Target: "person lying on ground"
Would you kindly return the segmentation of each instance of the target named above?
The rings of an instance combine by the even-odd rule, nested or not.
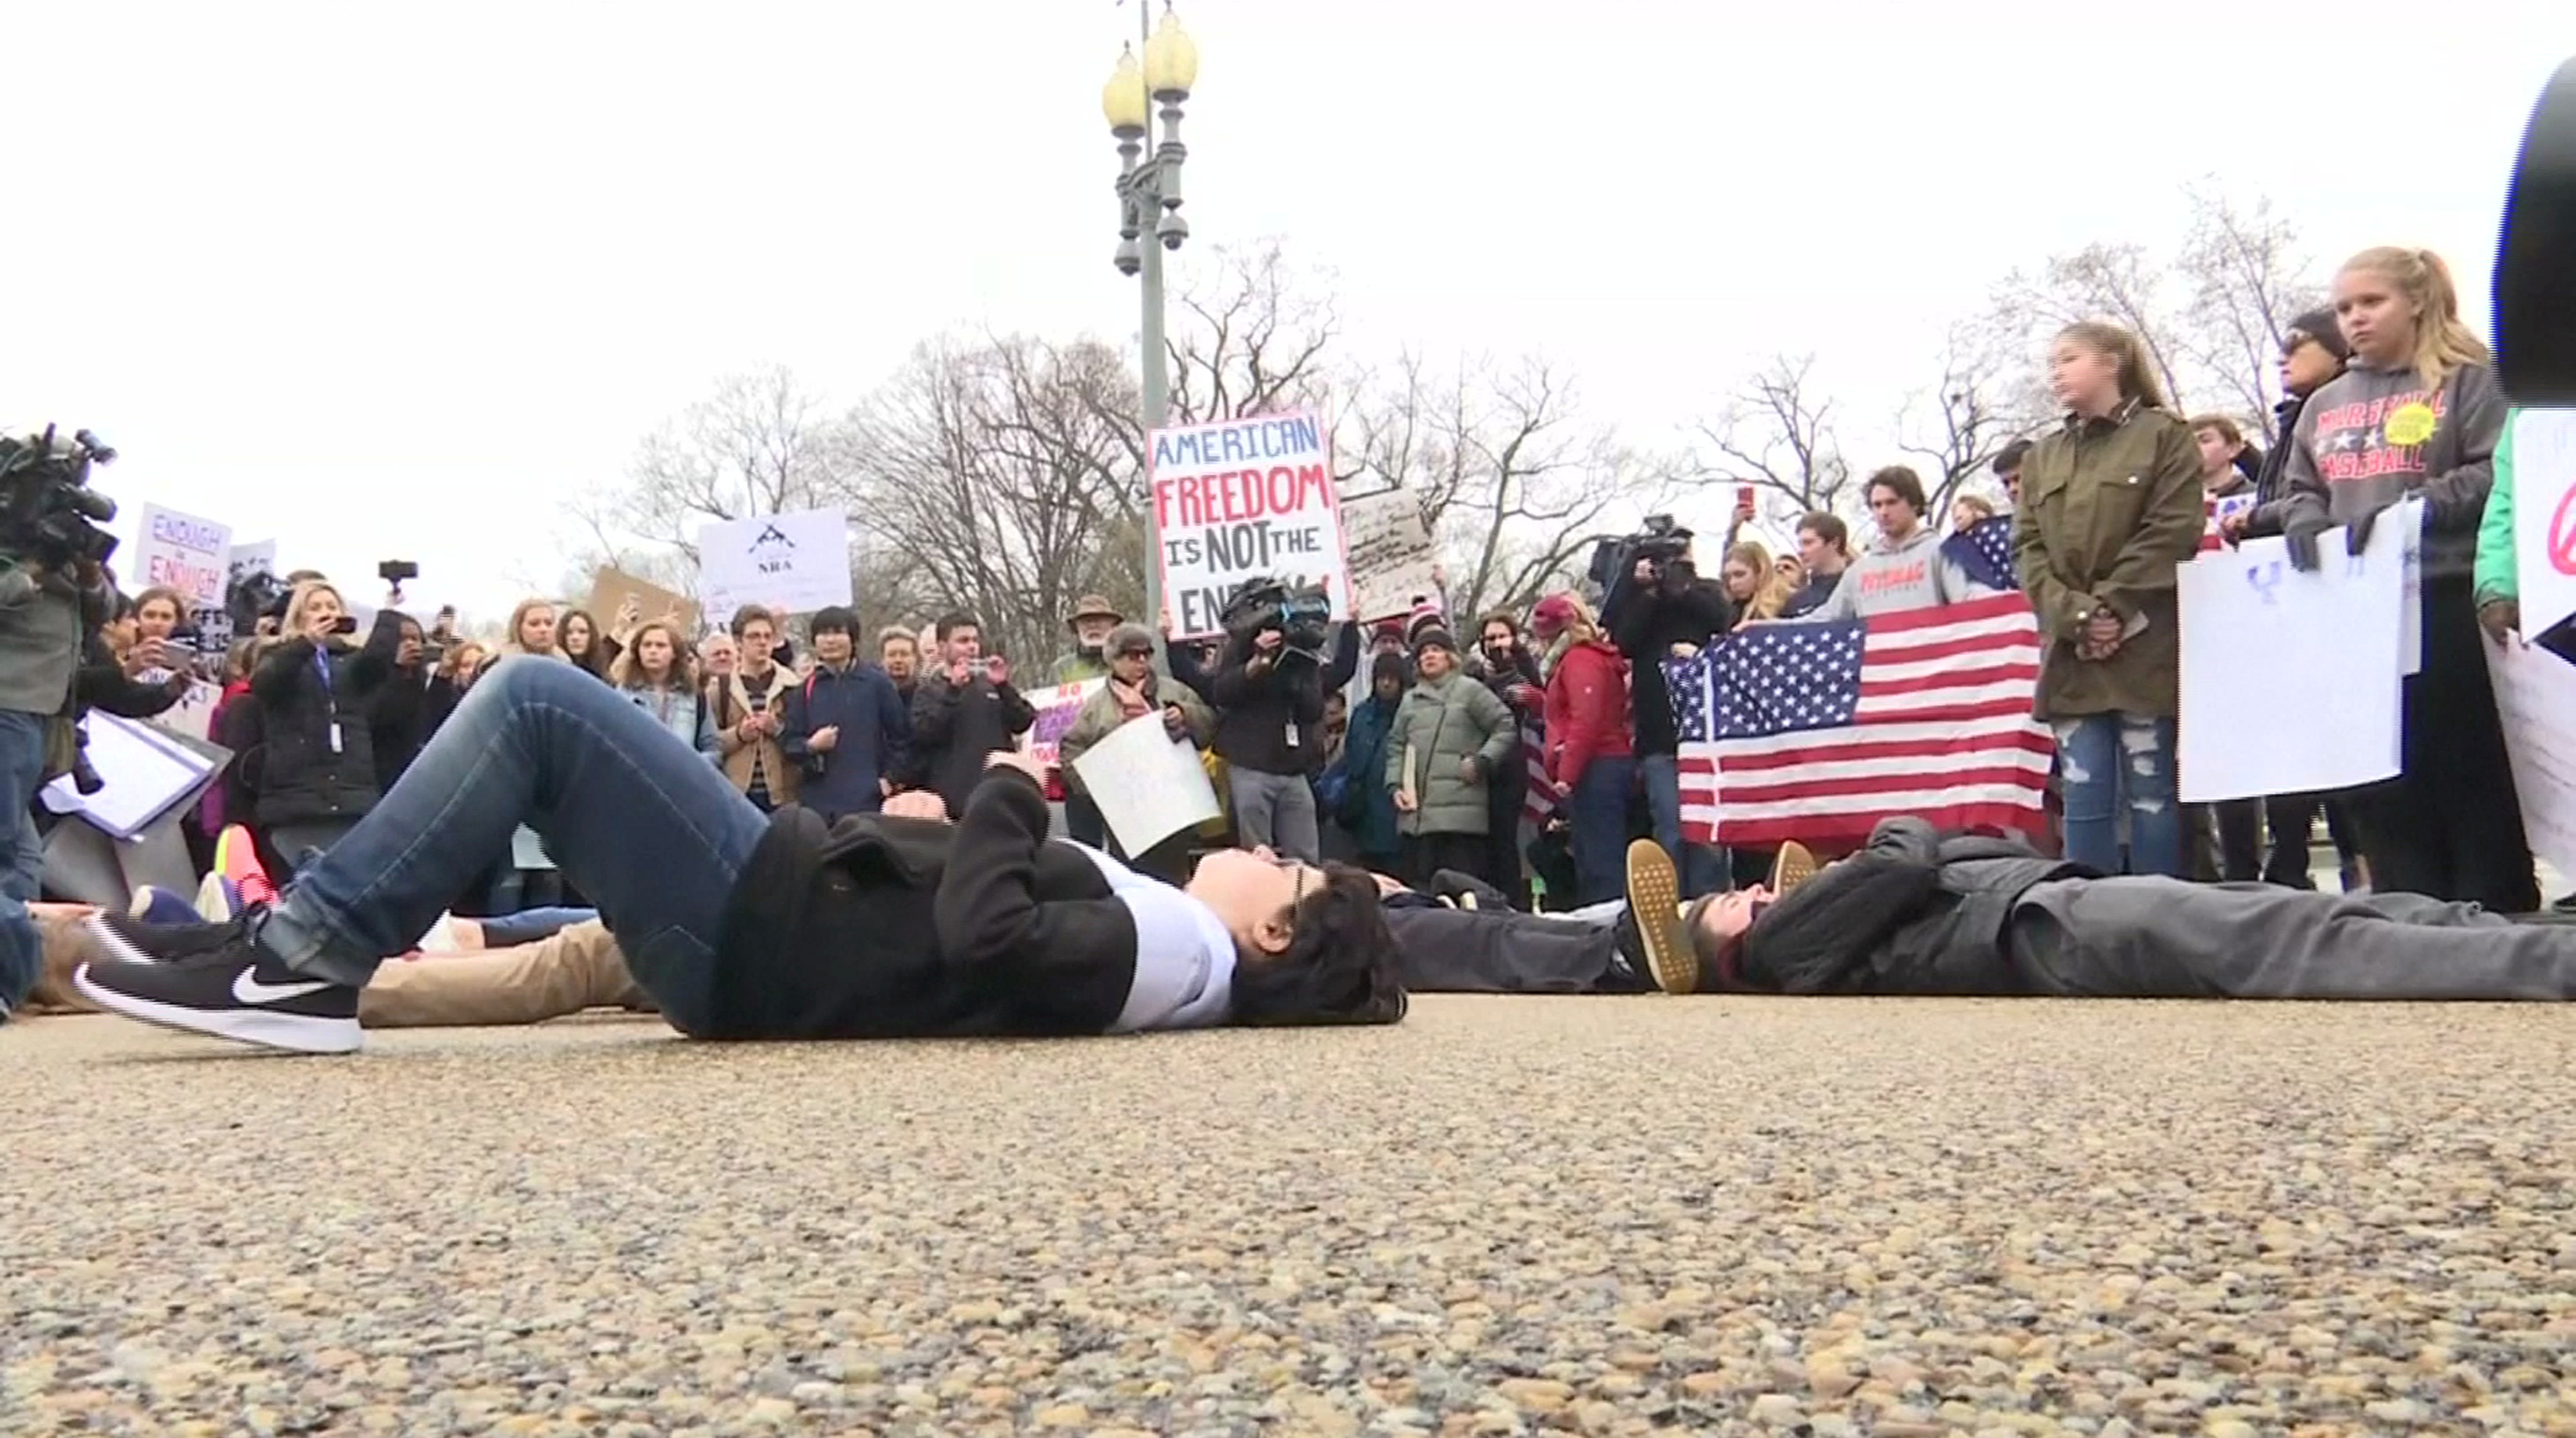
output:
[[[2392,1000],[2562,1000],[2576,995],[2576,924],[2516,921],[2471,905],[2403,893],[2331,894],[2259,884],[2202,884],[2155,876],[2097,877],[2081,865],[2043,858],[2011,839],[1939,836],[1926,822],[1908,818],[1881,822],[1865,849],[1812,875],[1702,899],[1671,924],[1646,927],[1649,966],[1664,989],[1802,994],[2033,995],[2101,997]]]
[[[997,753],[956,823],[856,814],[833,825],[794,805],[766,818],[718,772],[634,706],[570,666],[512,660],[479,683],[390,794],[271,905],[230,922],[160,927],[114,913],[90,921],[109,958],[83,967],[75,983],[93,1003],[143,1021],[299,1052],[346,1052],[359,1046],[358,996],[386,956],[404,951],[525,822],[599,910],[639,985],[677,1031],[702,1039],[801,1039],[973,1035],[1066,1035],[1209,1026],[1397,1022],[1406,1007],[1394,948],[1368,874],[1227,852],[1209,856],[1183,891],[1143,877],[1094,852],[1050,839],[1041,777],[1025,755]]]

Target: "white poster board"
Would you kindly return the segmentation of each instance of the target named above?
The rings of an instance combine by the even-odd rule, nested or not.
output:
[[[1219,815],[1217,800],[1196,747],[1188,741],[1170,738],[1159,708],[1125,723],[1083,754],[1072,766],[1101,813],[1105,825],[1127,855],[1140,855],[1175,833],[1186,832]]]
[[[1339,500],[1332,478],[1330,434],[1317,413],[1301,412],[1247,417],[1151,432],[1148,481],[1162,545],[1155,559],[1162,573],[1165,631],[1178,639],[1220,635],[1224,602],[1241,581],[1266,574],[1295,588],[1319,583],[1330,598],[1332,620],[1351,618],[1351,594]]]
[[[142,723],[93,710],[79,722],[87,740],[84,753],[103,785],[96,793],[82,795],[69,774],[56,778],[41,791],[42,803],[53,813],[80,816],[113,838],[129,841],[178,804],[197,792],[216,767],[215,762]]]
[[[2516,641],[2485,645],[2498,712],[2507,746],[2528,847],[2562,876],[2576,876],[2576,666],[2543,648]]]
[[[2576,410],[2526,410],[2515,415],[2511,437],[2517,583],[2524,634],[2542,634],[2576,613]]]
[[[2425,503],[2420,498],[2407,500],[2396,506],[2381,522],[2395,525],[2403,537],[2399,659],[2399,673],[2403,676],[2415,676],[2422,669],[2422,562]]]
[[[270,539],[253,543],[231,545],[228,556],[228,568],[230,581],[237,582],[253,573],[276,574],[277,540]]]
[[[1408,616],[1419,601],[1440,602],[1434,541],[1415,496],[1400,490],[1343,502],[1341,506],[1346,553],[1353,589],[1352,618],[1363,623],[1391,617]]]
[[[809,614],[821,608],[851,604],[852,592],[847,521],[843,511],[835,509],[780,514],[707,524],[699,530],[700,572],[699,597],[707,614],[723,620],[744,605],[759,604],[779,614]]]
[[[230,527],[155,504],[145,504],[141,513],[132,593],[155,586],[175,589],[186,599],[188,608],[221,607],[229,578]]]
[[[2314,574],[2293,568],[2282,538],[2253,539],[2237,549],[2206,552],[2178,568],[2181,691],[2178,775],[2181,799],[2194,802],[2343,789],[2392,777],[2402,768],[2401,653],[2405,534],[2399,524],[2383,524],[2362,556],[2346,556],[2337,537],[2324,542],[2325,564]]]

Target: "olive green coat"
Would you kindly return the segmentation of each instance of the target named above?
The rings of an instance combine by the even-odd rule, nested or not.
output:
[[[1514,748],[1517,732],[1510,709],[1483,684],[1459,668],[1440,681],[1418,680],[1402,701],[1387,741],[1386,788],[1399,793],[1405,789],[1407,757],[1413,762],[1412,788],[1419,804],[1414,812],[1397,814],[1400,834],[1487,834],[1490,821],[1489,785]],[[1461,771],[1464,760],[1478,760],[1478,775],[1472,780]]]
[[[2179,655],[2175,566],[2195,557],[2206,526],[2197,445],[2188,424],[2169,413],[2131,403],[2104,420],[2073,419],[2041,440],[2025,461],[2013,537],[2017,570],[2047,640],[2036,710],[2043,719],[2114,713],[2171,718],[2177,714]],[[2079,659],[2075,648],[2088,618],[2099,609],[2120,617],[2126,638],[2108,660]]]

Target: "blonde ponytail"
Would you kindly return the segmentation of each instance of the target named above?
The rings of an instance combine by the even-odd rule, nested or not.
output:
[[[2383,276],[2415,309],[2413,362],[2418,376],[2428,389],[2439,390],[2457,370],[2491,363],[2491,351],[2461,319],[2457,288],[2445,261],[2428,249],[2382,246],[2364,250],[2346,262],[2342,271],[2365,271]]]

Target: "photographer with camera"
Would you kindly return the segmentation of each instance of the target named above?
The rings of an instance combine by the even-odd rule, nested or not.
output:
[[[406,618],[391,607],[381,610],[363,648],[349,641],[357,626],[336,588],[324,582],[298,584],[289,599],[280,635],[253,668],[249,691],[259,710],[262,743],[253,770],[258,820],[274,853],[290,870],[302,867],[311,851],[328,850],[380,797],[370,717],[375,696],[392,673]]]
[[[1653,834],[1682,873],[1684,897],[1696,897],[1722,888],[1723,861],[1715,851],[1683,843],[1681,828],[1677,728],[1661,664],[1667,659],[1692,657],[1716,635],[1732,630],[1737,617],[1720,584],[1700,578],[1690,553],[1691,532],[1650,520],[1647,533],[1630,542],[1619,584],[1610,596],[1608,625],[1619,650],[1630,659],[1636,765],[1647,798]]]
[[[1321,835],[1311,776],[1321,768],[1324,692],[1345,684],[1356,666],[1356,632],[1344,626],[1344,640],[1329,667],[1323,660],[1331,603],[1319,586],[1291,590],[1276,578],[1258,577],[1239,584],[1220,615],[1228,637],[1207,693],[1218,712],[1215,749],[1228,765],[1229,800],[1240,843],[1313,863],[1321,862]]]
[[[51,777],[73,770],[79,749],[73,726],[75,681],[97,632],[110,618],[116,597],[102,567],[117,540],[96,526],[114,517],[115,505],[85,485],[90,464],[110,462],[115,453],[84,430],[63,441],[50,426],[38,434],[0,436],[0,806],[0,822],[10,826],[10,866],[0,885],[0,1023],[23,1001],[42,971],[41,936],[25,905],[39,895],[44,854],[31,811],[38,792]]]

